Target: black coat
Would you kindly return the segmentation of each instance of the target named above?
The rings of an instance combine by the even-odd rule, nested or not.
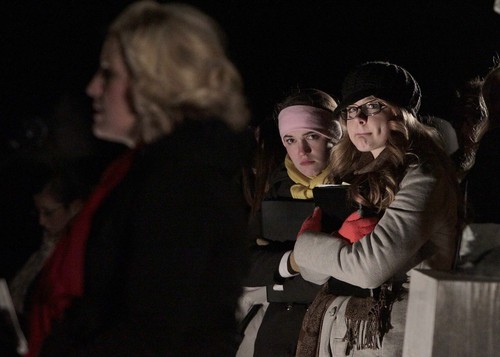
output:
[[[314,299],[321,286],[304,280],[300,275],[285,280],[277,279],[277,273],[280,261],[286,251],[292,250],[295,243],[295,237],[264,237],[269,240],[271,244],[264,246],[255,245],[255,235],[250,237],[251,242],[250,247],[250,269],[244,280],[244,286],[266,286],[267,298],[269,305],[265,313],[256,338],[254,350],[254,357],[281,356],[294,356],[302,321],[309,305]],[[290,189],[294,182],[289,178],[284,164],[275,170],[270,181],[270,189],[265,199],[292,199]],[[283,289],[279,290],[272,288],[278,283],[283,285]],[[258,215],[253,225],[259,225]],[[254,234],[258,229],[254,227],[250,234]]]
[[[467,176],[467,199],[469,208],[472,215],[472,219],[474,223],[500,223],[500,186],[498,182],[498,173],[500,169],[500,128],[495,128],[487,132],[481,140],[479,146],[474,164]]]
[[[235,176],[238,172],[243,158],[242,138],[231,132],[220,121],[202,122],[191,121],[181,126],[171,135],[143,148],[137,155],[131,169],[120,184],[115,188],[95,214],[87,246],[85,268],[85,293],[72,307],[44,344],[42,356],[233,356],[237,347],[236,336],[235,307],[241,291],[241,279],[247,267],[243,239],[246,224],[245,209]]]

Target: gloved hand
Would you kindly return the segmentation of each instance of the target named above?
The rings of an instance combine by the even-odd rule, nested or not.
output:
[[[338,231],[341,236],[347,239],[352,243],[357,241],[366,235],[372,232],[379,220],[378,216],[362,217],[357,210],[347,217]]]
[[[307,231],[311,231],[320,232],[322,227],[321,228],[322,212],[320,208],[321,207],[315,207],[313,212],[312,215],[307,218],[306,219],[303,223],[297,235],[297,239],[303,232]]]

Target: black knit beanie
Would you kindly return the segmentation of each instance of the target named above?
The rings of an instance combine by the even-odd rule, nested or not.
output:
[[[343,109],[359,100],[372,95],[379,98],[406,109],[416,115],[419,109],[421,100],[421,93],[419,85],[410,73],[400,66],[386,62],[375,61],[371,62],[367,62],[358,66],[347,75],[342,86],[342,99],[340,104],[335,111],[336,116]]]

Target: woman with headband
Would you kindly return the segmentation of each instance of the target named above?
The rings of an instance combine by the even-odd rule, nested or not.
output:
[[[276,106],[275,114],[276,120],[266,120],[259,126],[257,152],[255,158],[255,188],[253,192],[251,226],[256,230],[250,234],[251,246],[251,269],[244,283],[246,291],[241,300],[251,301],[253,308],[248,307],[244,313],[248,311],[251,318],[245,317],[242,328],[244,335],[237,356],[294,356],[299,332],[303,317],[320,286],[305,281],[299,276],[292,277],[285,272],[289,254],[294,243],[296,234],[289,237],[263,237],[256,227],[260,227],[259,216],[262,201],[284,199],[308,200],[313,198],[312,192],[314,187],[325,182],[328,172],[327,167],[330,150],[341,136],[340,124],[334,120],[333,113],[337,105],[334,99],[326,93],[316,89],[303,89],[290,95]],[[255,299],[259,295],[261,300]]]

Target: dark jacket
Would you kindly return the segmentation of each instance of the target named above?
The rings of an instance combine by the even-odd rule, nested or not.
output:
[[[500,223],[500,186],[498,183],[498,173],[500,169],[500,127],[489,130],[483,137],[480,142],[478,150],[476,154],[475,162],[467,177],[467,197],[468,205],[473,223]]]
[[[299,333],[303,318],[307,309],[319,290],[320,285],[305,281],[300,275],[284,280],[277,278],[277,273],[280,261],[286,251],[292,250],[295,243],[295,237],[264,237],[271,242],[266,246],[259,246],[255,244],[255,236],[251,237],[253,243],[250,249],[250,269],[244,281],[244,286],[266,286],[268,306],[259,329],[255,343],[254,357],[279,356],[294,356]],[[269,200],[278,199],[292,199],[290,189],[294,182],[289,178],[284,164],[274,172],[270,181],[270,189],[265,199]],[[283,284],[283,289],[274,289],[275,284]],[[260,224],[258,218],[254,224]],[[259,230],[254,228],[254,232]]]
[[[237,347],[236,336],[235,307],[241,291],[241,279],[247,266],[242,234],[246,226],[245,207],[234,177],[239,171],[243,154],[240,138],[218,121],[204,122],[188,121],[172,134],[143,148],[138,152],[130,171],[99,208],[94,217],[86,251],[84,295],[68,310],[65,319],[54,327],[52,335],[47,339],[42,352],[42,356],[233,356]]]

